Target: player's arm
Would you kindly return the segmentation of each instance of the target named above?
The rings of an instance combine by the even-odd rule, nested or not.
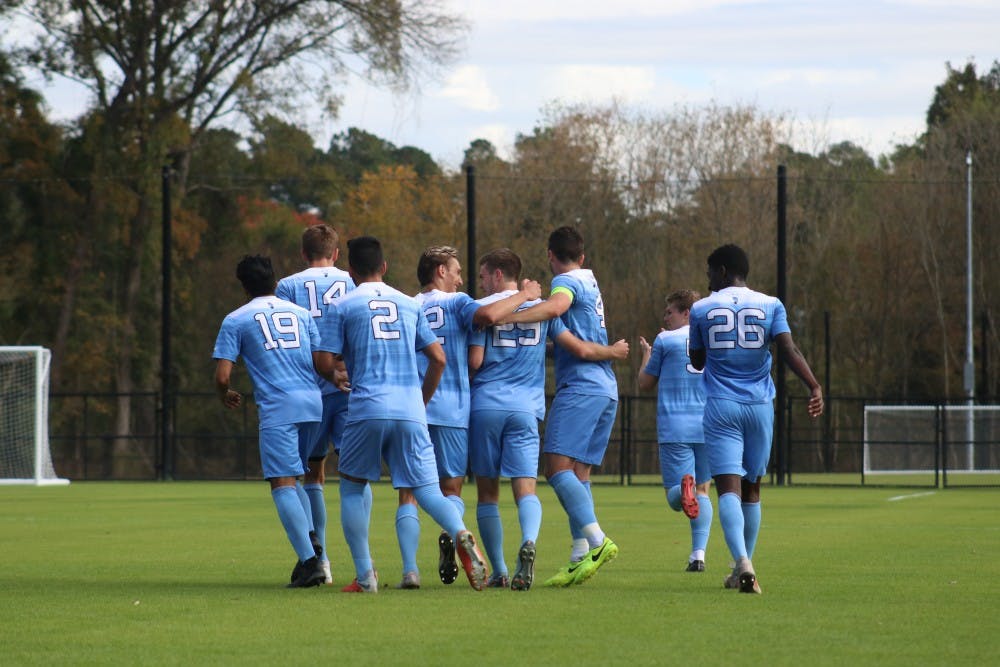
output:
[[[478,371],[482,364],[484,357],[484,347],[480,345],[470,345],[468,348],[468,367],[470,371]]]
[[[564,330],[555,339],[559,345],[575,356],[586,361],[624,360],[628,357],[629,345],[623,338],[610,345],[606,345],[582,340],[568,330]]]
[[[509,296],[478,308],[473,315],[473,324],[476,328],[483,329],[496,324],[501,318],[512,313],[525,302],[541,298],[541,287],[537,281],[526,279],[521,282],[521,290]]]
[[[346,392],[350,390],[350,385],[345,363],[341,355],[334,354],[331,352],[314,350],[312,354],[314,367],[317,373],[325,379],[335,385],[339,389]]]
[[[234,409],[240,406],[242,398],[240,393],[230,388],[231,373],[234,365],[233,362],[227,359],[217,359],[215,375],[215,384],[218,396],[226,408]]]
[[[791,334],[786,332],[776,336],[775,341],[792,371],[806,384],[810,391],[810,398],[807,408],[809,416],[815,418],[822,414],[824,407],[823,395],[821,386],[801,352],[793,340]]]
[[[645,371],[649,361],[652,351],[652,346],[648,343],[644,337],[640,336],[639,340],[642,351],[642,360],[640,366],[640,370],[637,379],[639,389],[645,391],[651,390],[657,385],[658,377],[650,374]]]
[[[572,304],[572,296],[568,289],[558,287],[547,299],[535,305],[503,317],[499,322],[504,323],[518,323],[546,321],[560,316],[566,312]]]
[[[435,340],[421,350],[428,359],[428,366],[424,378],[422,386],[423,401],[425,405],[430,401],[439,383],[446,365],[446,358],[444,350],[440,343]]]

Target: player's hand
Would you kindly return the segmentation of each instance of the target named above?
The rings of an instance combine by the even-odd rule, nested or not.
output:
[[[639,335],[639,341],[641,350],[644,355],[651,353],[651,345],[647,342],[645,338]]]
[[[620,339],[611,345],[615,359],[622,360],[626,359],[628,356],[630,347],[628,342],[624,339]]]
[[[227,409],[236,409],[242,404],[242,395],[235,390],[229,389],[222,398],[222,402]]]
[[[334,384],[339,390],[346,393],[351,391],[351,386],[348,374],[346,370],[334,370]]]
[[[821,387],[817,387],[811,391],[810,398],[807,407],[808,413],[811,418],[815,418],[821,415],[824,409],[824,401]]]
[[[523,279],[521,285],[521,289],[525,294],[528,300],[533,300],[541,298],[541,285],[536,281],[528,279]]]

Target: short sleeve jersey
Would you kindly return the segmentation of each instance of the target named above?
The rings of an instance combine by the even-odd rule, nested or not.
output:
[[[728,399],[744,403],[770,402],[775,397],[775,388],[770,374],[772,362],[769,346],[776,336],[790,331],[784,306],[777,298],[742,287],[726,287],[698,301],[692,307],[690,317],[690,349],[705,349],[706,359],[704,371],[707,397]]]
[[[588,269],[576,269],[553,277],[551,285],[551,294],[561,291],[568,292],[572,299],[571,307],[561,316],[562,324],[581,340],[607,345],[608,341],[605,323],[604,306],[599,287],[592,271]],[[561,347],[555,346],[555,378],[557,391],[565,390],[586,395],[603,395],[614,399],[618,398],[617,382],[610,361],[588,361],[580,359]]]
[[[371,419],[393,419],[427,423],[416,359],[418,352],[437,340],[415,300],[383,282],[367,282],[360,285],[343,297],[334,301],[332,311],[321,321],[319,349],[343,356],[351,382],[347,423]]]
[[[214,346],[213,358],[235,362],[242,357],[254,386],[254,398],[258,407],[260,428],[264,428],[293,423],[320,421],[322,412],[321,395],[316,382],[312,353],[319,343],[319,336],[316,325],[308,312],[292,303],[273,296],[264,296],[253,299],[224,318]]]
[[[463,313],[474,302],[468,294],[461,292],[447,293],[436,289],[418,294],[414,297],[420,306],[431,329],[444,349],[447,361],[440,383],[426,409],[428,423],[439,426],[467,428],[470,406],[470,394],[468,368],[468,339],[470,328]],[[419,375],[422,381],[428,366],[428,359],[423,355],[417,355]]]
[[[278,297],[294,303],[306,309],[314,319],[318,321],[325,316],[332,302],[355,287],[354,283],[348,272],[336,267],[310,267],[302,271],[279,280],[276,291]],[[321,377],[317,377],[323,395],[342,393],[331,383]]]
[[[558,318],[541,322],[496,325],[470,335],[470,344],[484,347],[483,362],[472,381],[472,410],[496,410],[533,413],[539,421],[545,417],[545,370],[546,336],[554,341],[566,328]],[[480,307],[515,294],[514,289],[491,295],[475,302]],[[520,305],[519,311],[540,302],[536,300]],[[470,322],[475,309],[468,313]]]
[[[690,363],[688,352],[689,327],[685,325],[675,330],[660,332],[654,342],[649,359],[644,369],[645,373],[658,378],[657,397],[657,427],[658,441],[662,443],[700,443],[704,441],[702,421],[705,401],[704,379],[701,372],[695,369]]]

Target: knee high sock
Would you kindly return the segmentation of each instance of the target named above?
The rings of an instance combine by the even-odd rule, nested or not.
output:
[[[402,558],[402,574],[409,572],[419,572],[416,557],[420,534],[420,523],[417,507],[407,502],[397,508],[395,523],[397,537]]]
[[[519,524],[521,531],[522,542],[529,541],[537,542],[542,516],[542,506],[536,494],[528,494],[520,498],[517,502]]]
[[[491,503],[479,502],[476,511],[480,541],[491,564],[491,569],[494,573],[506,575],[508,571],[503,554],[503,528],[497,503]]]
[[[739,495],[730,492],[722,494],[718,499],[718,511],[720,523],[722,527],[727,545],[734,561],[748,557],[746,547],[744,535],[744,519]]]
[[[371,485],[359,483],[341,477],[340,484],[340,508],[341,520],[344,536],[350,550],[354,564],[357,578],[361,580],[365,578],[369,571],[373,569],[368,539],[370,519],[370,505],[365,502],[365,488]]]
[[[301,481],[297,481],[295,485],[295,490],[302,506],[308,522],[308,531],[314,531],[314,523],[311,508],[311,503],[308,495]]]
[[[308,497],[311,510],[313,528],[319,541],[323,548],[323,555],[321,560],[329,560],[326,542],[326,531],[327,517],[323,485],[316,483],[311,483],[303,486],[303,488]]]
[[[714,511],[710,497],[706,495],[698,494],[697,499],[699,507],[699,514],[696,519],[690,520],[692,539],[692,552],[699,551],[704,552],[707,548]]]
[[[277,510],[280,521],[285,530],[287,537],[300,561],[304,562],[315,555],[314,549],[308,534],[310,528],[296,488],[289,486],[272,489],[272,498]]]
[[[563,470],[552,477],[549,481],[569,518],[571,529],[576,526],[587,540],[591,548],[599,546],[605,537],[597,521],[594,511],[592,499],[588,489],[576,476],[572,470]]]
[[[465,530],[465,525],[454,503],[445,498],[436,483],[411,489],[420,508],[428,514],[450,535],[455,538],[458,532]]]
[[[667,501],[670,508],[679,513],[682,509],[681,497],[682,495],[680,485],[676,485],[668,489],[667,494]]]
[[[744,518],[744,536],[748,557],[752,559],[759,532],[761,520],[761,507],[760,502],[754,503],[749,503],[745,502],[741,505]]]
[[[445,498],[454,504],[459,513],[459,516],[463,518],[464,522],[465,505],[463,500],[461,496],[457,495],[446,495]]]

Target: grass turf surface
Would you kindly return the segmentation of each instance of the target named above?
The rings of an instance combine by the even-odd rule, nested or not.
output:
[[[328,485],[329,537],[336,586],[304,590],[283,589],[295,559],[280,526],[265,483],[88,483],[59,487],[0,487],[0,643],[4,664],[303,664],[331,660],[363,664],[661,664],[695,660],[802,664],[992,664],[1000,647],[1000,564],[1000,509],[996,489],[764,488],[762,531],[754,561],[764,596],[744,595],[721,588],[730,559],[716,518],[703,574],[683,572],[690,545],[687,519],[667,509],[661,488],[594,485],[599,518],[622,552],[587,583],[567,589],[546,589],[540,584],[563,564],[570,548],[565,515],[547,484],[538,489],[545,513],[538,545],[535,585],[527,594],[501,590],[471,591],[463,575],[450,587],[437,581],[437,525],[421,512],[420,591],[393,590],[401,574],[394,530],[395,492],[386,484],[375,485],[371,543],[382,584],[378,596],[340,594],[354,574],[339,526],[336,484]],[[514,571],[520,532],[508,490],[501,498],[508,569]],[[476,534],[474,489],[466,486],[466,522]]]

